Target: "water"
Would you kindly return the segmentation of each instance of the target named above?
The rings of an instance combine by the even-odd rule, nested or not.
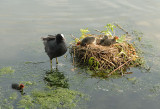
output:
[[[101,29],[108,23],[116,22],[122,26],[128,31],[137,30],[144,33],[143,40],[142,42],[147,46],[143,49],[147,64],[151,66],[151,72],[142,72],[137,69],[130,69],[135,73],[116,79],[112,78],[105,80],[101,80],[98,78],[91,78],[87,73],[86,75],[85,70],[80,68],[74,69],[69,53],[67,53],[67,58],[61,57],[59,59],[60,64],[58,67],[60,72],[63,72],[64,76],[68,79],[69,88],[86,94],[90,96],[90,100],[84,103],[85,107],[78,106],[81,108],[96,109],[125,109],[129,107],[131,109],[151,109],[149,108],[157,109],[159,108],[160,92],[160,84],[159,80],[160,76],[159,71],[159,48],[160,34],[159,30],[160,20],[159,16],[160,6],[160,1],[156,0],[148,1],[150,0],[136,0],[132,1],[124,0],[103,0],[99,1],[93,0],[83,0],[79,1],[71,0],[31,0],[16,0],[12,1],[8,0],[1,0],[0,7],[0,68],[11,66],[15,71],[15,73],[11,75],[5,75],[0,78],[0,95],[7,99],[15,91],[10,88],[11,82],[30,81],[37,84],[25,87],[25,93],[30,95],[30,91],[36,88],[40,90],[44,89],[45,85],[44,77],[46,76],[46,72],[50,67],[48,58],[44,51],[43,44],[40,38],[49,34],[64,33],[68,44],[71,40],[70,33],[78,37],[80,36],[79,28],[90,28],[88,30]],[[25,64],[29,61],[36,62],[43,62],[45,63],[33,64]],[[15,100],[15,102],[11,102],[8,104],[15,106],[17,108],[16,104],[19,100]],[[127,78],[136,78],[135,82],[127,79]],[[21,96],[18,92],[18,97],[20,100]],[[55,67],[55,60],[53,60],[54,65]]]

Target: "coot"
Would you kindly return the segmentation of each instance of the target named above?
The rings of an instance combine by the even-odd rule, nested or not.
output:
[[[48,35],[48,37],[44,38],[42,38],[45,48],[45,52],[46,52],[50,59],[51,71],[52,69],[52,59],[55,58],[56,58],[56,64],[58,64],[57,56],[58,57],[59,57],[63,55],[67,52],[67,47],[65,42],[64,35],[62,34],[58,34],[54,36],[52,35]]]

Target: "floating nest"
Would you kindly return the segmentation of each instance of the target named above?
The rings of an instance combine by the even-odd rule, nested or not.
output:
[[[129,42],[123,41],[125,42],[113,44],[109,46],[104,46],[91,44],[86,46],[82,46],[77,44],[78,43],[73,44],[70,50],[72,55],[73,55],[73,61],[76,60],[79,64],[90,67],[89,68],[89,69],[94,71],[97,73],[105,73],[105,76],[109,76],[113,74],[122,74],[126,73],[126,69],[133,67],[139,66],[142,64],[142,60],[141,59],[137,54],[137,52],[133,44],[127,43]],[[98,34],[95,38],[99,38]],[[100,37],[102,36],[101,34]],[[90,34],[89,36],[91,36]]]

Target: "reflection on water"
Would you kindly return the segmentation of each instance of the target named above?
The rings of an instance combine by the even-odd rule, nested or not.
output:
[[[79,91],[88,94],[92,99],[87,103],[88,108],[97,109],[106,109],[106,107],[110,109],[124,109],[130,107],[130,109],[134,109],[138,108],[142,109],[159,108],[159,98],[160,100],[159,91],[160,93],[159,78],[160,78],[158,65],[160,64],[159,60],[160,34],[160,13],[159,15],[160,7],[160,0],[154,0],[150,1],[142,0],[136,0],[132,1],[124,0],[103,0],[99,1],[95,0],[82,0],[78,1],[72,0],[25,0],[1,0],[0,7],[0,68],[11,66],[15,71],[14,75],[9,75],[0,77],[0,98],[1,96],[0,104],[5,104],[15,106],[14,102],[11,102],[9,94],[14,93],[10,89],[10,85],[12,82],[27,81],[33,81],[37,84],[29,87],[25,87],[25,92],[29,95],[31,95],[31,91],[36,88],[42,91],[46,85],[46,84],[53,87],[63,87]],[[106,80],[101,80],[98,84],[99,78],[89,78],[85,71],[79,68],[74,69],[68,55],[68,59],[64,59],[63,56],[58,59],[62,62],[64,66],[59,66],[59,70],[51,72],[45,70],[49,68],[49,61],[41,64],[32,64],[23,65],[26,61],[39,62],[48,60],[48,58],[44,52],[43,44],[40,38],[49,34],[63,33],[66,37],[68,44],[71,40],[70,33],[77,37],[80,36],[79,29],[87,27],[92,30],[96,29],[100,29],[109,22],[115,22],[124,27],[127,31],[138,30],[144,33],[144,36],[142,42],[148,45],[153,45],[150,47],[143,48],[147,64],[152,65],[150,73],[143,73],[136,69],[130,69],[134,73],[118,79],[110,78]],[[135,81],[130,81],[125,78],[136,78]],[[20,95],[12,101],[18,101],[21,97]]]

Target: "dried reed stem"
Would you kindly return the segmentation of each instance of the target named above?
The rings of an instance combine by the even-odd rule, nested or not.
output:
[[[114,73],[116,71],[125,65],[129,62],[133,60],[131,59],[129,59],[129,60],[125,62],[125,63],[121,65],[117,68],[108,74],[107,77],[108,77]]]

